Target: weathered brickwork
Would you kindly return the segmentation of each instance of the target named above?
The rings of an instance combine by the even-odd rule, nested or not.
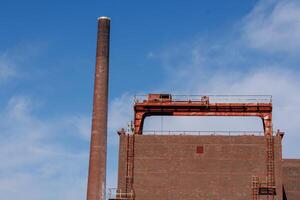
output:
[[[134,188],[137,200],[193,200],[197,199],[210,200],[232,200],[251,199],[252,175],[257,175],[263,177],[266,175],[266,139],[262,136],[165,136],[143,135],[136,135],[134,149]],[[119,170],[119,174],[118,185],[120,189],[125,189],[126,151],[126,136],[121,134],[120,139]],[[278,199],[282,199],[281,160],[281,139],[279,136],[275,138],[275,153],[277,196]]]
[[[300,160],[298,159],[284,159],[283,162],[283,181],[284,187],[283,185],[284,191],[284,199],[291,200],[300,200]]]

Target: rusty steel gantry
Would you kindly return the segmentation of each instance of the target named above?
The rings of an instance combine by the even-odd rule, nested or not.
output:
[[[274,143],[272,125],[272,96],[251,96],[251,97],[238,95],[234,96],[230,95],[216,96],[217,95],[209,96],[206,95],[202,96],[189,96],[193,98],[186,98],[183,96],[173,96],[170,94],[150,94],[147,96],[139,96],[135,99],[134,110],[134,122],[133,135],[128,135],[127,152],[126,183],[125,199],[134,199],[134,192],[133,181],[134,177],[133,173],[134,163],[134,134],[143,134],[143,126],[145,118],[151,116],[221,116],[258,117],[262,119],[264,130],[264,135],[266,138],[266,163],[267,173],[265,179],[258,177],[254,175],[252,181],[252,200],[258,200],[260,195],[266,195],[268,199],[273,200],[276,194],[275,179],[274,148]]]
[[[180,98],[177,100],[172,98],[172,95],[168,94],[149,94],[147,99],[140,100],[139,96],[136,97],[134,108],[134,134],[142,134],[143,126],[145,118],[151,116],[242,116],[248,116],[259,117],[262,119],[264,128],[264,135],[272,135],[272,102],[271,96],[253,96],[247,100],[254,102],[248,103],[243,102],[241,103],[237,102],[231,103],[233,102],[221,103],[215,101],[221,100],[229,101],[231,100],[235,101],[239,100],[243,101],[247,96],[236,95],[236,96],[229,95],[217,96],[219,95],[209,96],[202,96],[198,95],[190,96],[194,98],[198,96],[198,99],[187,99],[183,100]],[[210,102],[212,97],[215,102]],[[182,97],[186,97],[183,94]],[[260,100],[265,102],[259,102]],[[180,95],[177,96],[181,97]]]

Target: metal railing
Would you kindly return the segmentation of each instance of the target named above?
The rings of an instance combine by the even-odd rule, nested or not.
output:
[[[272,95],[171,95],[171,100],[174,102],[185,102],[189,101],[194,102],[201,102],[208,97],[210,103],[272,103]],[[140,95],[135,95],[134,98],[134,102],[143,102],[144,100],[148,100],[148,95],[142,94]],[[157,100],[160,100],[165,101],[163,98],[157,98]]]
[[[177,131],[179,130],[172,131],[174,130],[170,131],[150,130],[143,130],[143,134],[146,135],[200,135],[223,136],[223,135],[230,136],[247,136],[251,135],[256,136],[263,136],[265,132],[261,131]]]
[[[109,188],[108,191],[108,199],[111,200],[133,200],[134,198],[134,192],[133,190],[129,192],[127,192],[117,188]]]

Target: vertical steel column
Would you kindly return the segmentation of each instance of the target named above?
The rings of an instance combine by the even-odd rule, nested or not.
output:
[[[87,200],[105,200],[106,180],[106,165],[107,143],[107,121],[108,99],[108,83],[109,61],[109,50],[110,28],[110,19],[107,17],[99,17],[98,20],[98,27],[97,42],[95,74],[94,87],[93,109],[91,138],[90,149],[89,172],[88,179],[87,196]]]

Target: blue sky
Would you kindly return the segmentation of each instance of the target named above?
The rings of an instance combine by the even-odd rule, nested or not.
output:
[[[300,128],[298,115],[300,99],[299,87],[300,41],[300,2],[296,0],[265,0],[259,1],[247,0],[243,1],[233,0],[219,1],[215,0],[191,1],[168,0],[164,1],[82,1],[1,1],[0,9],[0,117],[0,157],[4,162],[0,162],[0,197],[11,200],[23,198],[34,200],[85,199],[90,129],[90,123],[95,56],[97,17],[104,15],[111,16],[111,43],[108,164],[108,187],[116,187],[117,152],[118,140],[115,133],[118,128],[126,126],[132,117],[132,96],[137,93],[160,92],[170,92],[180,94],[272,94],[274,102],[274,127],[286,131],[284,142],[284,156],[289,158],[300,157],[298,145],[300,136],[297,132]],[[180,118],[176,119],[166,118],[164,128],[169,129],[214,129],[217,122],[219,129],[254,130],[258,122],[253,120],[243,121],[206,120]],[[151,119],[145,124],[149,127],[160,127],[160,119]]]

